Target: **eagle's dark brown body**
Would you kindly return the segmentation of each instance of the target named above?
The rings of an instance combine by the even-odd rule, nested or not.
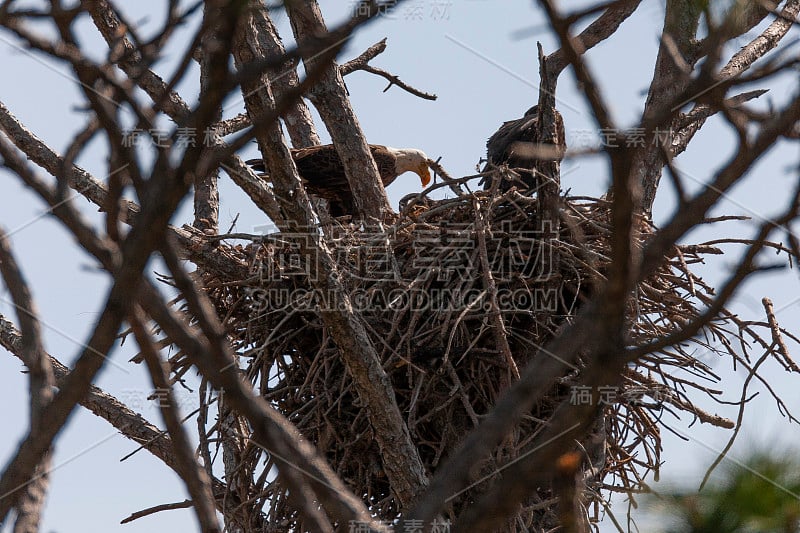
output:
[[[532,106],[522,118],[506,122],[487,140],[487,160],[489,164],[497,166],[504,165],[517,170],[524,185],[528,188],[534,188],[536,185],[532,172],[527,172],[523,169],[532,169],[537,161],[542,159],[536,152],[541,151],[538,130],[538,123],[539,117],[538,106]],[[555,125],[557,146],[562,154],[566,146],[563,120],[559,112],[555,110],[556,125]],[[505,183],[503,189],[507,189],[509,185]]]
[[[353,195],[346,176],[343,163],[333,145],[322,145],[299,149],[291,149],[292,156],[308,193],[328,201],[329,212],[333,216],[340,216],[355,213],[356,209]],[[428,184],[430,177],[425,161],[427,158],[421,151],[408,149],[396,149],[380,145],[369,145],[384,187],[392,183],[400,173],[411,170],[420,175],[423,186]],[[260,159],[246,161],[257,172],[265,172],[264,162]]]

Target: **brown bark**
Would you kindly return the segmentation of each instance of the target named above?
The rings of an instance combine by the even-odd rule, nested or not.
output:
[[[282,115],[288,133],[295,148],[302,148],[321,144],[313,122],[313,118],[304,100],[298,98]],[[264,54],[260,59],[285,57],[286,50],[263,2],[259,0],[250,0],[249,7],[258,13],[259,32],[249,33],[244,38],[258,38],[258,43],[251,43],[251,47],[258,49]],[[288,93],[290,89],[298,87],[299,81],[297,70],[297,59],[289,58],[279,66],[266,69],[265,74],[278,98]]]
[[[158,401],[167,429],[172,441],[180,476],[186,483],[187,489],[192,498],[192,505],[195,510],[202,533],[217,533],[221,531],[216,515],[215,503],[209,474],[195,459],[192,447],[181,421],[181,417],[169,378],[170,366],[159,357],[157,348],[146,327],[146,317],[139,307],[135,308],[129,321],[138,345],[142,352],[153,382],[154,390],[159,393]]]
[[[262,150],[273,184],[287,220],[293,223],[293,233],[308,227],[307,239],[299,239],[301,253],[308,258],[314,258],[310,274],[313,285],[323,295],[330,295],[320,313],[335,342],[356,385],[359,395],[368,407],[369,417],[382,453],[383,465],[401,504],[408,505],[427,482],[424,468],[395,400],[394,391],[369,337],[340,281],[340,273],[325,241],[314,229],[314,211],[297,174],[297,170],[277,123],[256,124],[256,135]],[[237,64],[244,65],[263,56],[264,52],[257,45],[260,41],[258,33],[269,30],[263,13],[253,10],[240,29],[234,52]],[[275,106],[271,84],[244,83],[243,88],[247,108],[250,116],[259,116]],[[318,69],[319,73],[312,71],[309,75],[329,76],[330,65],[318,62],[311,68]]]
[[[392,211],[378,171],[367,142],[350,102],[338,65],[333,60],[324,70],[319,80],[307,95],[316,107],[330,134],[333,142],[342,160],[351,190],[352,190],[359,213],[369,221],[380,222]],[[316,38],[325,34],[327,30],[316,0],[298,0],[286,4],[295,38],[301,48],[306,72],[311,72],[320,62],[320,58],[309,52]]]
[[[67,381],[42,413],[50,422],[46,425],[32,427],[19,449],[6,466],[0,479],[0,493],[10,495],[0,500],[0,520],[4,519],[19,496],[18,489],[29,480],[76,405],[86,394],[94,378],[103,366],[114,345],[120,326],[130,310],[131,302],[130,294],[136,292],[146,263],[164,235],[169,219],[186,193],[188,185],[183,178],[195,167],[200,151],[189,149],[176,172],[180,179],[162,167],[157,170],[145,204],[131,231],[126,238],[114,270],[115,277],[99,320]],[[220,79],[226,75],[228,54],[225,44],[232,36],[237,12],[228,12],[219,35],[221,47],[215,51],[214,71],[212,87],[222,87]],[[217,88],[204,93],[202,101],[189,125],[199,129],[207,127],[224,94]],[[4,141],[0,146],[7,166],[11,166],[20,175],[29,174],[24,164]],[[79,78],[86,74],[81,68],[75,67]],[[81,231],[92,233],[91,229],[85,228]],[[96,95],[86,97],[92,102]]]
[[[653,119],[656,110],[662,108],[665,102],[672,102],[685,90],[689,82],[689,74],[682,69],[683,65],[690,64],[694,41],[697,33],[701,12],[695,0],[667,0],[666,11],[661,43],[656,60],[654,75],[650,87],[643,117],[644,120]],[[650,145],[647,148],[639,151],[633,161],[634,178],[640,185],[642,192],[642,209],[645,213],[650,214],[660,180],[662,170],[665,163],[662,147]],[[668,151],[671,137],[665,146]],[[671,124],[671,120],[664,125]]]
[[[52,399],[55,381],[52,366],[44,348],[38,316],[31,292],[11,250],[11,245],[4,231],[0,230],[0,272],[16,309],[22,332],[20,347],[20,354],[28,370],[30,378],[29,396],[30,418],[30,426],[37,429],[47,422],[43,416],[47,405]],[[34,476],[22,490],[16,506],[17,514],[14,525],[14,533],[38,533],[49,481],[49,470],[51,462],[52,449],[42,459],[35,469]]]

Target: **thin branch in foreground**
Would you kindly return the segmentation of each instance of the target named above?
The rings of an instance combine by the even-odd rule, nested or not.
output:
[[[120,524],[124,524],[132,522],[140,518],[164,511],[189,508],[193,506],[193,502],[190,500],[184,500],[183,502],[179,502],[167,504],[163,504],[144,509],[131,514],[131,515],[121,521]]]
[[[791,357],[788,349],[781,333],[780,329],[771,299],[765,297],[761,300],[767,315],[770,330],[772,334],[773,342],[777,347],[777,353],[782,358],[787,370],[800,373],[800,368],[797,364]]]
[[[96,386],[92,386],[86,397],[81,400],[80,404],[96,416],[103,419],[119,431],[121,435],[140,445],[168,467],[177,473],[178,467],[170,437],[117,399]],[[22,361],[22,337],[10,322],[0,315],[0,345]],[[216,478],[212,478],[214,493],[217,497],[218,507],[221,512],[230,512],[240,503],[234,499],[223,501],[221,495],[226,492],[225,484]],[[50,363],[53,368],[57,385],[63,383],[69,374],[69,369],[54,357],[49,356]]]
[[[46,407],[52,399],[55,380],[52,366],[43,345],[40,325],[30,289],[12,253],[9,240],[4,231],[0,229],[0,272],[16,309],[21,331],[21,355],[29,373],[29,390],[30,428],[38,428],[47,422],[44,415]],[[24,487],[15,504],[16,508],[15,531],[37,531],[39,527],[49,481],[49,467],[51,458],[49,453],[44,455],[34,472],[31,481]]]
[[[216,517],[215,504],[209,477],[205,469],[198,464],[195,458],[189,441],[182,425],[175,398],[168,378],[169,368],[161,360],[145,325],[145,317],[142,311],[136,306],[128,319],[147,366],[155,389],[158,393],[158,403],[174,447],[180,474],[192,499],[192,503],[202,531],[206,533],[217,533],[221,531]]]

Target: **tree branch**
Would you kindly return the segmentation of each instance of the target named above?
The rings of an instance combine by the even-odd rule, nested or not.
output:
[[[174,395],[168,377],[170,368],[161,361],[153,342],[145,326],[145,317],[141,310],[135,306],[129,320],[132,330],[148,368],[155,389],[158,393],[158,403],[172,442],[179,472],[192,498],[192,505],[195,510],[201,529],[204,533],[221,532],[216,516],[215,505],[210,479],[205,469],[196,462],[191,445],[183,428]]]
[[[10,244],[4,231],[0,230],[0,272],[14,304],[22,331],[19,349],[21,358],[28,368],[30,388],[29,394],[30,422],[31,428],[39,428],[49,421],[43,418],[46,407],[53,398],[53,386],[55,382],[52,366],[43,345],[38,316],[29,287],[11,251]],[[49,481],[48,471],[51,460],[50,453],[46,453],[36,468],[35,474],[19,496],[16,505],[17,513],[14,531],[38,531]]]
[[[18,496],[18,488],[25,485],[77,403],[84,397],[113,347],[119,327],[129,312],[131,303],[130,294],[135,293],[147,261],[163,236],[170,218],[187,191],[188,185],[184,178],[195,170],[199,151],[190,148],[174,173],[156,163],[156,171],[149,184],[147,202],[122,246],[121,255],[114,263],[114,280],[103,310],[90,338],[78,359],[72,372],[43,414],[50,421],[47,425],[31,429],[15,455],[7,465],[0,479],[0,519],[4,519]],[[218,34],[220,46],[214,50],[212,79],[225,78],[232,35],[238,13],[230,9],[220,23]],[[217,90],[210,90],[201,101],[200,105],[190,118],[189,124],[201,129],[212,122],[213,112],[225,95]],[[0,138],[0,152],[6,161],[20,175],[27,173],[24,162],[19,161],[15,153]]]
[[[613,35],[624,21],[633,14],[642,0],[622,0],[616,2],[612,2],[601,15],[576,37],[579,46],[583,53]],[[557,78],[561,71],[570,64],[564,47],[547,57],[547,68],[552,79]]]
[[[389,85],[383,90],[386,92],[394,85],[418,97],[429,100],[436,100],[438,96],[421,91],[403,82],[396,76],[379,68],[369,65],[369,61],[381,53],[386,49],[386,38],[370,47],[359,56],[340,66],[339,69],[342,77],[355,71],[362,70],[382,77],[389,81]]]
[[[351,105],[338,66],[332,60],[308,94],[309,99],[313,102],[330,133],[332,141],[343,164],[350,188],[353,194],[358,212],[368,221],[382,222],[386,216],[392,211],[375,162]],[[319,63],[324,63],[318,55],[311,55],[303,51],[316,37],[328,33],[317,4],[315,0],[298,0],[288,3],[286,6],[296,41],[300,45],[306,71],[310,73]],[[343,40],[335,44],[330,55],[334,57],[345,41]]]
[[[387,474],[401,503],[408,504],[426,481],[424,467],[394,398],[394,391],[374,348],[340,281],[341,275],[324,239],[314,228],[314,212],[298,176],[295,165],[276,122],[256,121],[256,134],[282,207],[293,227],[289,229],[294,233],[308,231],[304,238],[298,239],[301,254],[309,260],[311,282],[320,294],[333,296],[326,300],[320,313],[323,321],[333,337],[368,411],[382,453]],[[251,116],[265,115],[274,105],[271,87],[244,83],[245,103]],[[244,35],[235,52],[238,64],[246,64],[251,58],[260,57],[259,50],[251,48],[257,40]],[[313,84],[316,76],[330,76],[330,69],[326,60],[332,61],[332,54],[317,57],[306,78]]]

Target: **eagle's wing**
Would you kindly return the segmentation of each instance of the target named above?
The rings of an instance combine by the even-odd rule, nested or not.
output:
[[[506,163],[510,154],[509,151],[513,143],[518,142],[536,142],[538,116],[532,115],[515,120],[504,122],[502,126],[491,136],[487,142],[487,162],[497,165]]]

